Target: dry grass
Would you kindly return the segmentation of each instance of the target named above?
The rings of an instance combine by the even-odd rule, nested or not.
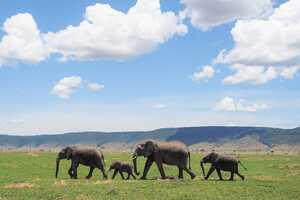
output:
[[[54,185],[58,187],[63,187],[67,185],[65,181],[63,180],[59,180],[61,181],[56,181],[55,180]]]
[[[31,188],[35,187],[34,184],[28,183],[14,183],[4,186],[5,189],[24,189]]]
[[[298,164],[286,164],[288,165],[283,165],[279,166],[279,169],[283,170],[292,171],[299,171],[300,169],[300,165]]]
[[[94,184],[99,185],[97,184],[101,185],[112,184],[113,182],[113,180],[109,179],[107,180],[99,180],[94,183]]]
[[[32,151],[33,152],[29,152],[26,154],[27,156],[38,157],[40,155],[36,152]]]
[[[76,196],[76,200],[90,200],[91,198],[85,195],[81,195],[77,197]]]
[[[275,181],[274,177],[270,176],[255,176],[253,177],[255,180],[262,181]]]

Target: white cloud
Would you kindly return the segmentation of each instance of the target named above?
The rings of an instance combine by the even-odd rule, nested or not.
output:
[[[182,17],[190,17],[192,25],[202,30],[206,30],[213,27],[232,21],[240,19],[248,19],[253,18],[262,17],[266,15],[272,11],[272,0],[181,0],[181,3],[186,6],[185,10],[181,13]]]
[[[97,4],[87,7],[84,15],[84,19],[76,26],[70,25],[63,29],[56,32],[40,33],[36,23],[31,14],[27,13],[22,14],[18,14],[7,19],[2,30],[6,33],[0,41],[0,65],[8,65],[15,62],[36,63],[45,60],[50,54],[60,54],[62,62],[71,59],[82,60],[105,59],[114,59],[119,60],[141,55],[150,52],[159,45],[164,43],[176,35],[183,35],[187,33],[187,26],[182,23],[179,16],[172,12],[163,12],[160,8],[160,0],[137,0],[137,3],[126,13],[111,8],[109,4]]]
[[[265,104],[257,104],[245,105],[245,104],[244,100],[236,100],[230,97],[224,97],[220,102],[219,101],[215,107],[215,110],[219,111],[236,112],[257,112],[261,110],[267,109],[269,107]]]
[[[249,82],[253,84],[263,84],[278,77],[278,74],[275,68],[273,67],[266,68],[261,66],[254,66],[250,67],[241,65],[236,65],[231,68],[237,72],[234,75],[228,76],[223,80],[223,83],[228,84],[237,84],[245,82]]]
[[[62,55],[62,60],[75,59],[79,60],[102,59],[122,59],[142,55],[154,49],[160,44],[164,43],[177,34],[181,35],[187,33],[187,27],[181,23],[179,17],[173,12],[162,12],[160,8],[160,0],[138,0],[136,4],[126,13],[113,9],[107,4],[97,4],[87,7],[85,12],[84,19],[78,26],[69,26],[65,29],[54,33],[47,34],[47,42],[49,47],[53,53],[58,53]]]
[[[193,80],[196,81],[207,80],[212,78],[213,76],[214,78],[215,72],[215,71],[213,67],[209,66],[204,66],[201,71],[197,72],[194,73],[192,77]]]
[[[226,84],[236,84],[245,83],[245,82],[257,85],[266,83],[279,77],[286,79],[293,79],[300,68],[296,66],[288,67],[270,67],[256,66],[252,66],[238,65],[238,64],[231,67],[235,72],[233,75],[228,76],[223,79],[223,83]]]
[[[43,42],[41,34],[38,28],[36,23],[31,14],[26,13],[22,13],[11,17],[6,20],[3,26],[3,30],[5,33],[0,42],[0,66],[4,65],[8,65],[12,63],[22,62],[27,63],[37,63],[47,58],[48,54]]]
[[[90,91],[96,92],[104,89],[104,85],[97,83],[88,83],[87,86]]]
[[[280,74],[283,78],[288,79],[293,79],[296,75],[298,71],[300,68],[299,66],[293,66],[291,67],[285,68],[282,70]]]
[[[222,50],[214,61],[214,64],[227,64],[232,66],[236,73],[224,79],[224,83],[231,84],[236,84],[244,82],[248,82],[256,84],[263,84],[269,81],[280,77],[284,79],[293,79],[300,68],[300,0],[290,0],[278,7],[274,11],[268,18],[264,19],[241,20],[237,22],[231,32],[235,44],[232,50]]]
[[[65,77],[62,79],[57,83],[55,85],[52,90],[52,93],[63,99],[69,99],[72,94],[73,93],[75,89],[79,88],[82,82],[82,78],[78,76],[71,76],[69,77]]]
[[[152,108],[158,109],[162,109],[166,108],[166,105],[164,104],[156,104],[152,105]]]

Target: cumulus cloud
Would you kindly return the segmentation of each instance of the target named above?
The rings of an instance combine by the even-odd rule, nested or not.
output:
[[[293,79],[299,69],[300,63],[300,1],[296,0],[289,0],[289,1],[279,6],[268,18],[264,19],[241,20],[237,22],[231,32],[235,44],[233,49],[229,50],[222,50],[214,61],[214,64],[226,64],[231,65],[236,72],[234,75],[224,78],[224,82],[234,84],[244,82],[246,81],[258,84],[262,84],[279,77],[286,79]]]
[[[267,68],[260,66],[254,66],[250,67],[242,65],[237,65],[232,67],[232,69],[236,71],[235,74],[226,77],[223,81],[226,84],[237,84],[245,82],[249,82],[255,84],[263,84],[278,77],[278,73],[274,67]]]
[[[52,90],[52,93],[63,99],[69,99],[71,95],[72,95],[75,90],[75,89],[79,88],[82,82],[82,78],[78,76],[71,76],[69,77],[65,77],[56,83]]]
[[[215,109],[215,110],[219,111],[236,112],[257,112],[261,110],[267,109],[269,107],[265,104],[255,104],[245,105],[245,101],[241,99],[240,100],[236,100],[230,97],[224,97],[221,101],[216,104]]]
[[[176,35],[181,35],[187,33],[187,27],[181,23],[179,17],[173,12],[162,12],[160,8],[160,0],[137,0],[137,3],[126,13],[113,9],[107,4],[97,4],[87,7],[85,12],[84,19],[78,26],[70,26],[60,31],[52,33],[48,33],[46,39],[51,52],[61,54],[63,60],[74,59],[80,60],[99,59],[122,59],[141,55],[147,53]]]
[[[43,41],[42,36],[32,15],[28,13],[24,13],[22,14],[18,14],[7,19],[3,26],[4,35],[0,42],[0,66],[4,65],[8,65],[14,63],[22,62],[27,63],[37,63],[47,58],[48,52]]]
[[[293,79],[296,75],[300,68],[299,66],[294,66],[290,67],[287,67],[283,69],[280,73],[281,76],[286,79]]]
[[[293,79],[296,75],[299,69],[300,68],[296,66],[288,67],[271,67],[255,66],[235,65],[231,67],[234,72],[235,70],[235,73],[224,78],[223,81],[224,84],[232,84],[249,83],[257,85],[264,84],[279,77],[283,78],[284,79]]]
[[[137,0],[136,4],[125,13],[114,9],[108,4],[102,4],[100,3],[87,7],[84,15],[84,19],[76,26],[70,25],[63,29],[56,32],[40,33],[36,23],[31,14],[27,13],[18,14],[7,19],[3,27],[5,34],[0,42],[0,65],[7,65],[13,62],[37,63],[44,60],[51,54],[57,54],[61,55],[61,60],[65,61],[70,59],[81,60],[106,59],[114,59],[118,60],[138,56],[150,52],[159,45],[164,43],[176,35],[183,35],[187,33],[187,27],[174,12],[162,12],[160,6],[160,0]]]
[[[213,67],[209,66],[204,66],[201,71],[197,72],[194,73],[192,77],[193,80],[196,81],[207,80],[212,78],[213,76],[214,78],[215,72],[215,71]]]
[[[97,83],[88,83],[87,86],[90,91],[96,92],[104,89],[104,85]]]
[[[266,16],[266,15],[272,11],[272,0],[208,0],[181,0],[181,3],[185,5],[185,10],[181,14],[182,18],[187,17],[191,19],[192,25],[202,30],[206,30],[213,27],[232,21],[240,19],[248,19]]]

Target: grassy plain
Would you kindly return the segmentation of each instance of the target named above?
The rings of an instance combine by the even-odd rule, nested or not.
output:
[[[192,153],[192,169],[198,175],[196,179],[192,180],[185,174],[185,180],[172,179],[164,180],[157,179],[159,175],[156,165],[153,165],[148,176],[148,180],[138,180],[122,181],[118,175],[116,180],[103,180],[99,172],[95,170],[92,179],[88,180],[84,179],[88,172],[88,168],[81,166],[78,168],[79,180],[70,180],[67,174],[67,170],[70,164],[66,160],[61,162],[60,174],[58,179],[54,179],[55,163],[56,154],[44,152],[0,152],[0,200],[28,199],[43,199],[80,200],[109,199],[117,200],[120,199],[128,199],[132,200],[139,199],[151,200],[162,199],[182,200],[189,199],[214,199],[212,200],[225,199],[270,199],[274,200],[291,199],[300,199],[300,156],[294,155],[289,156],[285,155],[241,155],[240,158],[247,167],[249,171],[244,171],[241,167],[240,172],[246,176],[246,180],[242,181],[236,176],[234,182],[226,181],[218,181],[215,172],[208,182],[203,180],[199,167],[200,154]],[[126,153],[106,153],[105,155],[107,168],[112,161],[119,160],[130,161],[130,154]],[[177,177],[178,171],[176,167],[168,166],[164,166],[167,175]],[[139,171],[142,171],[145,160],[141,157],[138,162],[139,166]],[[223,177],[228,178],[229,174],[223,172]],[[108,175],[111,177],[112,173]]]

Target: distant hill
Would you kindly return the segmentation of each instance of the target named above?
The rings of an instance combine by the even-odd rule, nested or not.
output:
[[[38,148],[54,148],[69,145],[94,145],[105,148],[122,148],[126,149],[131,148],[137,143],[144,140],[150,139],[168,141],[175,140],[179,140],[192,147],[202,148],[208,145],[227,147],[240,148],[266,148],[281,146],[295,146],[300,145],[300,128],[290,129],[269,128],[263,127],[214,127],[197,127],[175,128],[160,129],[152,131],[136,132],[88,132],[68,133],[57,135],[20,136],[0,135],[0,146],[10,148],[23,148],[27,147]]]

